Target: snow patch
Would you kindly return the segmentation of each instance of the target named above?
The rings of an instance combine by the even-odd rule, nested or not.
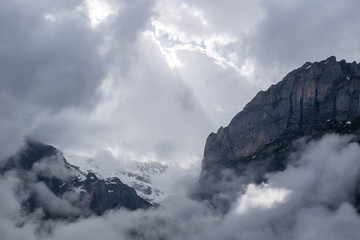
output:
[[[78,194],[82,193],[86,193],[86,191],[81,187],[75,187],[74,186],[73,191]]]
[[[87,173],[94,173],[97,178],[105,180],[105,184],[109,185],[118,183],[111,178],[118,178],[125,184],[131,187],[133,187],[139,196],[151,202],[158,202],[163,192],[151,183],[151,177],[154,176],[159,175],[167,171],[167,166],[158,162],[132,162],[126,165],[113,166],[110,168],[100,159],[95,159],[68,153],[63,154],[66,159],[73,167],[76,172],[76,177],[81,181],[85,181]],[[89,178],[94,179],[94,176]]]
[[[107,185],[112,184],[118,184],[115,182],[108,181],[104,183]]]

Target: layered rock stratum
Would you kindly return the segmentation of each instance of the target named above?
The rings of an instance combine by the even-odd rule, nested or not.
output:
[[[211,187],[215,182],[220,181],[220,170],[229,169],[248,178],[248,182],[261,182],[265,173],[273,171],[283,170],[286,166],[288,157],[294,148],[294,141],[301,138],[312,139],[317,138],[329,133],[350,134],[360,137],[360,64],[354,62],[348,63],[344,60],[338,62],[334,56],[319,62],[307,63],[289,73],[278,83],[272,86],[265,91],[260,91],[231,121],[227,127],[221,127],[216,133],[212,133],[208,136],[205,147],[200,180],[202,184],[202,197],[209,199],[214,195],[214,191],[222,191]]]
[[[212,133],[208,136],[205,147],[203,162],[205,168],[209,167],[216,162],[223,162],[231,160],[238,160],[251,155],[266,145],[304,135],[310,135],[332,126],[336,131],[336,125],[346,121],[349,125],[357,122],[360,117],[360,65],[355,62],[347,64],[344,60],[337,62],[335,57],[331,57],[324,61],[311,63],[307,62],[301,67],[287,74],[281,82],[272,86],[266,91],[261,91],[245,106],[243,110],[235,116],[227,127],[221,127],[216,133]]]

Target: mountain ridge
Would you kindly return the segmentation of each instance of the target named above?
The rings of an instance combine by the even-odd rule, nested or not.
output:
[[[5,177],[8,175],[14,176],[20,180],[17,188],[22,189],[23,196],[18,196],[21,202],[22,209],[25,214],[29,214],[40,212],[44,219],[63,219],[74,220],[80,217],[87,217],[93,215],[101,215],[110,210],[120,208],[125,208],[129,210],[145,209],[154,205],[138,196],[135,190],[122,182],[118,177],[103,178],[98,178],[94,172],[83,172],[77,167],[68,163],[61,151],[52,146],[31,140],[27,140],[23,148],[19,150],[17,154],[4,161],[0,167],[0,177]]]
[[[217,199],[222,193],[226,193],[230,198],[237,199],[233,192],[238,192],[241,186],[252,182],[257,183],[266,182],[266,173],[284,170],[288,164],[289,156],[297,150],[299,141],[309,142],[320,138],[329,133],[348,134],[355,135],[353,142],[360,142],[360,65],[355,62],[348,63],[344,60],[338,62],[333,56],[323,61],[303,64],[301,67],[290,72],[278,83],[269,87],[266,91],[260,91],[230,122],[228,126],[219,128],[218,133],[211,133],[208,137],[205,145],[201,171],[199,179],[200,187],[198,198],[209,200],[212,205],[221,205],[225,212],[230,208],[229,200]],[[219,187],[219,182],[231,182],[229,172],[234,172],[238,178],[236,190]]]
[[[231,159],[249,156],[253,153],[260,147],[273,141],[282,134],[297,131],[309,131],[306,127],[310,124],[316,124],[318,120],[326,120],[331,119],[339,122],[360,117],[359,102],[358,94],[360,90],[360,65],[355,62],[347,64],[344,60],[337,62],[334,56],[320,62],[306,63],[301,67],[292,71],[285,76],[282,81],[270,87],[265,91],[260,91],[231,121],[227,127],[222,127],[215,133],[211,133],[207,139],[204,152],[203,165],[223,159]],[[348,92],[335,93],[339,90]],[[315,120],[314,115],[321,117]],[[347,99],[356,100],[351,102]],[[330,101],[332,106],[327,105]],[[344,103],[349,103],[348,107]]]
[[[162,174],[167,170],[167,166],[158,162],[127,162],[109,165],[100,159],[86,157],[64,152],[64,156],[70,164],[77,167],[80,171],[78,175],[81,177],[83,173],[92,172],[99,178],[105,179],[113,177],[118,177],[125,184],[135,189],[138,195],[149,202],[156,205],[162,200],[158,199],[162,196],[163,192],[155,186],[152,181],[152,177]]]

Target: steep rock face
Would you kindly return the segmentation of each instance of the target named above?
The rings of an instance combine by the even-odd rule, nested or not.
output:
[[[194,197],[200,199],[205,199],[216,209],[226,213],[238,197],[238,193],[243,190],[242,186],[252,183],[261,183],[266,182],[266,173],[285,170],[292,158],[291,154],[297,152],[303,141],[307,142],[318,139],[329,133],[350,134],[354,135],[353,141],[360,143],[360,65],[355,62],[347,64],[344,60],[337,62],[335,57],[331,57],[322,62],[306,63],[301,67],[287,74],[282,81],[272,86],[266,91],[261,91],[245,106],[243,110],[235,116],[227,127],[221,127],[217,132],[209,134],[205,147],[199,185]],[[353,201],[355,206],[360,210],[360,192],[356,195],[358,199]]]
[[[279,83],[270,87],[267,91],[261,91],[247,104],[243,110],[235,116],[227,127],[221,127],[217,133],[211,133],[206,142],[203,161],[203,169],[211,168],[217,162],[238,161],[252,155],[266,145],[281,141],[295,139],[299,137],[314,134],[322,129],[329,129],[333,125],[340,124],[344,122],[355,122],[360,116],[360,65],[355,62],[347,64],[344,60],[337,62],[335,57],[331,57],[321,62],[306,63],[301,67],[291,72]]]
[[[25,213],[32,213],[40,210],[43,214],[44,219],[56,218],[75,219],[81,216],[88,216],[93,214],[100,215],[109,210],[122,207],[131,210],[151,207],[150,203],[138,196],[135,190],[123,183],[116,177],[104,179],[99,179],[95,174],[90,172],[86,173],[77,167],[70,165],[63,156],[61,152],[52,146],[32,141],[28,141],[23,149],[17,154],[2,163],[0,167],[0,177],[6,177],[6,175],[16,176],[20,180],[17,191],[21,201],[22,207]]]

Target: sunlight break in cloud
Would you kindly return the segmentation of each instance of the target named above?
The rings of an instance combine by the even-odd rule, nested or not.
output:
[[[108,17],[113,14],[116,14],[117,11],[116,11],[109,5],[107,1],[103,0],[86,0],[85,4],[86,6],[86,10],[89,16],[91,23],[92,26],[95,27],[98,25]]]
[[[165,57],[171,69],[177,67],[181,67],[187,63],[182,62],[177,53],[179,51],[197,51],[214,60],[214,63],[224,68],[232,68],[241,73],[242,69],[238,68],[235,63],[225,57],[219,50],[228,44],[237,42],[237,38],[227,33],[212,33],[210,36],[206,31],[210,26],[204,13],[198,9],[185,4],[180,4],[177,9],[174,5],[170,4],[171,8],[170,13],[167,11],[160,11],[160,15],[152,18],[151,22],[154,29],[154,31],[148,31],[147,34],[151,34],[153,38],[157,43],[162,53]],[[187,18],[192,18],[196,29],[187,29],[182,27],[181,20]]]
[[[253,184],[249,184],[246,191],[244,195],[241,196],[238,200],[238,205],[236,208],[236,213],[243,214],[250,211],[254,209],[266,209],[271,208],[278,204],[285,202],[292,191],[282,188],[278,188],[272,187],[268,184],[257,185]]]
[[[229,121],[260,90],[265,89],[305,62],[323,59],[332,55],[352,61],[360,59],[360,51],[354,51],[360,44],[359,1],[324,1],[313,0],[271,1],[147,0],[84,0],[22,1],[0,0],[0,103],[0,158],[10,157],[21,144],[23,137],[28,136],[66,151],[73,151],[86,156],[94,154],[106,167],[113,168],[115,160],[163,161],[170,165],[169,172],[153,181],[163,184],[169,197],[160,207],[149,211],[110,211],[104,218],[94,217],[70,223],[60,220],[45,225],[38,221],[39,213],[29,217],[22,214],[21,202],[29,193],[14,175],[0,177],[0,225],[1,239],[41,239],[38,228],[53,229],[52,233],[46,232],[42,237],[46,239],[197,239],[299,240],[304,239],[360,239],[359,207],[352,205],[359,196],[360,156],[359,145],[341,137],[328,137],[303,149],[294,165],[288,165],[285,171],[267,176],[269,185],[242,184],[236,175],[233,182],[217,182],[216,187],[234,195],[219,194],[218,199],[230,198],[232,204],[228,215],[219,217],[209,209],[206,202],[197,202],[187,197],[187,193],[197,182],[203,148],[207,135]],[[35,184],[30,188],[40,194],[46,208],[75,210],[61,201],[54,200],[47,206],[49,193],[44,186]],[[32,174],[54,172],[55,167],[43,162],[34,168]],[[237,195],[240,188],[244,194],[241,198]]]

